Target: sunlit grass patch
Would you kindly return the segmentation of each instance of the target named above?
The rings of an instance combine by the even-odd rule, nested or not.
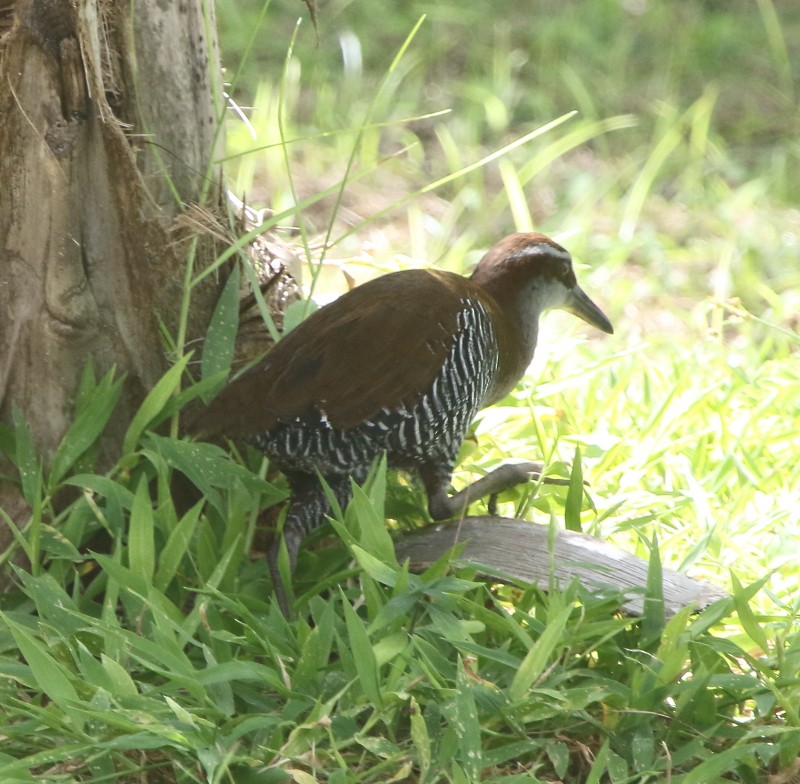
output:
[[[24,423],[0,430],[0,445],[19,469],[18,483],[33,512],[3,563],[23,550],[32,563],[0,601],[0,781],[451,782],[497,781],[682,782],[790,780],[800,751],[800,588],[795,556],[800,549],[800,371],[798,345],[800,214],[789,199],[796,193],[798,142],[780,123],[795,115],[795,12],[782,6],[736,4],[609,3],[598,0],[531,16],[538,29],[483,16],[495,5],[385,4],[379,13],[347,2],[320,5],[320,51],[310,25],[301,26],[291,58],[285,56],[301,4],[274,5],[248,57],[278,50],[251,91],[234,86],[250,125],[232,115],[229,124],[228,186],[275,223],[307,259],[306,283],[321,300],[359,280],[401,266],[435,265],[463,273],[502,233],[534,227],[557,236],[574,254],[583,286],[613,319],[615,336],[593,335],[568,315],[547,314],[532,371],[508,398],[479,416],[454,479],[456,486],[508,459],[542,460],[564,477],[579,453],[587,486],[576,520],[583,529],[651,562],[650,590],[643,619],[619,613],[618,597],[570,585],[549,593],[521,584],[494,584],[471,568],[452,570],[447,559],[416,575],[397,562],[382,522],[390,516],[393,535],[425,523],[424,497],[405,480],[376,474],[356,502],[301,553],[295,584],[297,618],[285,619],[276,606],[258,544],[258,510],[284,497],[255,451],[230,460],[221,449],[150,433],[198,390],[180,390],[177,364],[148,398],[129,429],[120,461],[108,475],[93,474],[95,437],[114,407],[115,379],[84,376],[75,426],[50,469],[41,468]],[[732,599],[664,619],[654,586],[661,563],[726,588]],[[501,512],[560,528],[567,515],[564,488],[520,488],[500,498]],[[229,362],[230,323],[220,316],[210,331],[202,365],[208,386]],[[170,482],[179,472],[190,477],[203,496],[179,500]],[[391,68],[423,5],[431,15]],[[242,13],[243,4],[219,3],[220,14]],[[580,114],[536,135],[576,107]]]

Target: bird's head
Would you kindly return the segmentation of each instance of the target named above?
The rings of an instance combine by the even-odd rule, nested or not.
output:
[[[502,309],[518,309],[522,317],[534,330],[540,314],[549,309],[564,309],[604,332],[613,334],[613,326],[599,307],[586,295],[577,282],[569,252],[551,239],[539,233],[517,233],[508,236],[492,247],[480,261],[470,279],[491,295]]]

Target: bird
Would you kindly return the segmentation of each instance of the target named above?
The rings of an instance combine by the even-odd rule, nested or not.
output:
[[[351,500],[352,481],[363,483],[375,458],[385,453],[389,467],[417,475],[425,488],[431,519],[442,520],[462,515],[471,502],[528,481],[542,470],[539,463],[504,464],[451,496],[450,483],[459,450],[476,412],[501,400],[515,387],[531,363],[537,343],[540,315],[550,309],[564,309],[605,333],[613,334],[612,322],[578,285],[568,250],[541,233],[513,233],[497,243],[481,258],[470,277],[433,268],[400,270],[363,283],[318,310],[280,340],[259,362],[228,384],[195,420],[191,434],[204,440],[223,437],[246,441],[263,452],[287,479],[291,495],[282,533],[292,574],[302,542],[329,514],[332,508],[320,478],[324,479],[342,509]],[[284,611],[287,603],[278,565],[281,541],[278,537],[267,554],[274,587]]]

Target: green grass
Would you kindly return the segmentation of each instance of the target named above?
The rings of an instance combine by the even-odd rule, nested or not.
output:
[[[345,289],[344,270],[358,280],[400,266],[431,264],[460,271],[507,231],[534,227],[559,237],[581,263],[580,282],[613,318],[615,336],[592,335],[567,314],[547,315],[532,371],[510,397],[480,415],[454,480],[457,485],[509,458],[544,459],[566,473],[579,445],[587,487],[579,527],[651,562],[651,584],[661,563],[727,589],[731,599],[665,620],[653,584],[643,619],[618,614],[618,597],[571,586],[547,594],[524,585],[491,585],[470,569],[437,564],[419,576],[396,562],[384,521],[396,532],[425,522],[420,491],[378,469],[342,518],[299,557],[294,621],[280,615],[259,550],[259,510],[285,497],[282,481],[267,481],[262,458],[250,450],[233,460],[213,445],[190,444],[153,432],[191,399],[214,388],[231,361],[231,286],[222,297],[200,361],[203,383],[182,390],[183,359],[152,392],[128,429],[119,463],[105,476],[93,472],[96,437],[112,414],[120,383],[85,373],[74,424],[49,466],[42,468],[24,421],[0,429],[0,448],[12,457],[32,513],[3,562],[22,549],[32,565],[0,599],[0,782],[251,782],[691,782],[791,780],[800,757],[800,588],[795,556],[800,550],[800,373],[797,319],[800,285],[796,110],[799,12],[789,3],[544,3],[525,16],[529,4],[510,3],[503,19],[488,20],[486,6],[388,2],[379,14],[343,0],[320,7],[320,42],[304,22],[284,63],[300,5],[274,2],[234,87],[252,126],[231,117],[228,130],[231,186],[250,203],[275,210],[271,224],[290,227],[317,295]],[[550,487],[503,495],[501,512],[564,526],[566,490]],[[218,3],[232,76],[255,28],[259,7]],[[186,474],[204,497],[174,497],[174,474]],[[580,112],[543,134],[536,131],[575,109]],[[403,49],[422,11],[430,15]]]

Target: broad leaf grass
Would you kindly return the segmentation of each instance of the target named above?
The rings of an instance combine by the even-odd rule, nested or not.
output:
[[[294,587],[296,616],[289,621],[278,611],[259,549],[259,510],[285,498],[285,488],[250,449],[232,459],[218,447],[171,438],[181,406],[219,386],[232,357],[232,285],[223,292],[199,364],[204,381],[185,389],[185,354],[153,390],[128,428],[118,465],[105,475],[94,472],[96,438],[113,414],[119,379],[84,374],[74,424],[48,466],[42,466],[24,420],[0,429],[0,446],[19,469],[14,478],[33,511],[2,564],[22,550],[31,564],[0,599],[0,782],[100,782],[642,782],[789,781],[800,757],[800,642],[797,555],[800,550],[800,372],[797,330],[800,218],[788,199],[797,191],[798,143],[782,123],[794,111],[797,13],[765,2],[707,9],[701,4],[592,2],[542,10],[535,29],[491,18],[480,5],[388,4],[378,17],[343,1],[320,9],[321,38],[302,26],[286,59],[293,21],[277,4],[266,13],[273,79],[250,83],[255,107],[229,125],[232,189],[271,209],[269,227],[293,225],[316,294],[345,288],[341,269],[356,278],[426,262],[463,272],[484,248],[508,230],[537,228],[558,236],[574,252],[582,283],[616,323],[614,337],[591,335],[566,314],[548,314],[532,371],[510,397],[481,414],[463,450],[456,485],[508,458],[545,459],[555,472],[569,478],[577,454],[587,489],[579,506],[565,487],[520,488],[500,498],[502,513],[593,533],[651,562],[644,617],[620,614],[619,597],[570,585],[547,593],[522,585],[497,585],[445,559],[419,575],[396,561],[389,533],[424,524],[424,500],[416,487],[376,466],[365,487],[300,556]],[[723,586],[732,598],[665,618],[657,580],[662,564]],[[248,53],[233,93],[261,52],[258,11],[242,17],[243,41],[233,46],[239,9],[219,3],[229,47]],[[175,476],[186,476],[199,493],[176,493]],[[413,36],[419,9],[431,14]]]

